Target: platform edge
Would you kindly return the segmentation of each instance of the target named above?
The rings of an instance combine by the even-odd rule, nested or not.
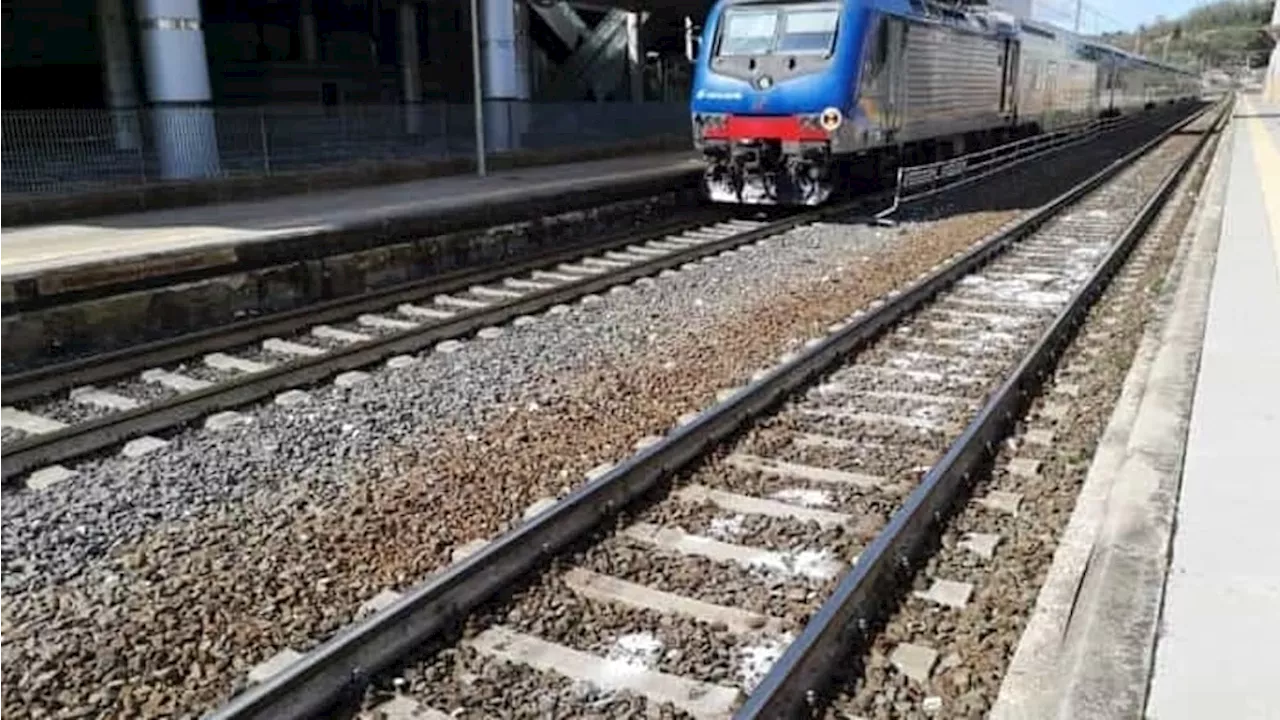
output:
[[[1227,188],[1234,126],[1226,125],[1159,301],[1158,320],[1146,329],[1055,556],[989,717],[993,720],[1074,719],[1140,717],[1143,712],[1154,654],[1183,458]]]

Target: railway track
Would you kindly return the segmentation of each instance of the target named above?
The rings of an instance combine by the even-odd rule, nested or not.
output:
[[[877,193],[834,206],[786,216],[768,223],[758,215],[737,219],[721,208],[706,210],[641,233],[630,231],[603,238],[593,250],[572,249],[501,268],[490,268],[410,283],[180,337],[11,375],[3,379],[3,480],[6,485],[26,483],[39,488],[74,474],[64,463],[117,448],[132,458],[162,449],[173,430],[202,419],[212,428],[224,428],[245,420],[234,409],[270,398],[285,404],[305,399],[302,388],[330,379],[341,385],[361,382],[364,370],[383,361],[396,365],[415,352],[434,347],[447,352],[468,335],[490,336],[501,333],[501,325],[542,311],[558,312],[559,306],[617,286],[827,218],[880,209],[885,197]]]
[[[966,489],[969,475],[987,462],[1097,297],[1128,257],[1210,136],[1206,129],[1224,116],[1211,112],[1179,124],[1017,223],[838,324],[777,365],[616,466],[602,468],[568,496],[535,504],[522,524],[403,595],[387,592],[371,606],[374,615],[297,660],[285,656],[274,673],[215,713],[218,718],[315,716],[368,685],[362,705],[372,712],[424,717],[620,717],[652,712],[698,717],[778,718],[805,712],[841,662],[873,639],[878,619],[903,594],[905,581]],[[975,589],[968,583],[939,576],[917,591],[921,599],[944,607],[964,604]],[[904,674],[935,664],[927,648],[903,645],[892,660]],[[1018,497],[994,492],[975,501],[993,513],[1017,511]],[[1000,544],[999,536],[973,535],[962,540],[967,551],[988,558]]]
[[[164,446],[163,432],[203,418],[216,427],[238,422],[234,408],[275,396],[284,404],[301,396],[287,393],[332,377],[337,384],[360,382],[362,368],[434,347],[447,353],[465,336],[499,334],[501,324],[544,311],[557,312],[564,304],[787,231],[833,214],[850,212],[874,200],[866,198],[839,206],[776,219],[732,218],[718,208],[638,234],[633,231],[604,240],[595,252],[572,251],[519,264],[415,283],[214,330],[26,373],[5,379],[3,477],[6,485],[35,470],[35,485],[69,472],[58,464],[123,444],[124,454],[144,454]]]

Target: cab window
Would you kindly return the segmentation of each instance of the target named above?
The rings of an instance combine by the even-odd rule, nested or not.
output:
[[[837,31],[839,14],[838,9],[831,5],[765,5],[753,4],[749,6],[732,7],[726,10],[722,19],[716,54],[723,57],[779,54],[794,55],[829,55],[832,50]]]
[[[782,31],[777,44],[776,52],[782,54],[805,54],[824,55],[830,52],[835,38],[838,14],[835,9],[820,9],[818,10],[792,10],[784,13]]]
[[[725,56],[756,55],[769,54],[774,44],[778,22],[778,13],[773,9],[762,11],[753,10],[747,11],[732,9],[725,14],[725,22],[718,54]]]

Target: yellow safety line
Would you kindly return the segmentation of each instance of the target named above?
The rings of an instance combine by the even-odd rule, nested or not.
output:
[[[1247,118],[1253,146],[1255,163],[1259,176],[1273,249],[1273,261],[1276,265],[1277,275],[1280,279],[1280,155],[1269,133],[1252,102],[1246,101],[1248,112],[1252,117]]]

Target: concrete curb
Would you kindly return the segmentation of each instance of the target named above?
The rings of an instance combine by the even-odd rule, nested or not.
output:
[[[214,332],[253,317],[279,316],[367,292],[431,280],[443,281],[482,268],[500,268],[588,248],[605,236],[615,236],[640,213],[655,221],[698,200],[696,188],[669,175],[632,197],[605,203],[606,190],[580,192],[534,203],[525,217],[500,225],[479,223],[471,228],[442,233],[406,234],[405,239],[367,247],[357,244],[382,237],[380,233],[347,237],[316,235],[290,259],[288,243],[256,248],[248,244],[223,248],[228,263],[191,268],[182,282],[175,277],[173,261],[183,255],[160,256],[161,265],[151,265],[141,258],[116,265],[117,274],[68,274],[82,289],[42,298],[50,305],[0,316],[5,371],[20,372],[90,353],[102,353],[178,336]],[[88,287],[90,280],[114,279],[117,283]],[[135,278],[133,288],[120,292],[130,278]],[[453,221],[438,217],[436,228]]]
[[[989,717],[993,720],[1091,719],[1142,716],[1153,659],[1190,412],[1205,325],[1227,182],[1232,130],[1229,124],[1221,137],[1198,204],[1184,235],[1159,306],[1163,322],[1153,323],[1144,334],[1115,411],[1102,438],[1053,563]]]
[[[686,166],[657,168],[563,182],[548,186],[509,188],[472,202],[446,206],[432,205],[429,198],[388,211],[383,208],[355,213],[340,221],[269,230],[256,230],[202,243],[119,257],[87,258],[75,263],[46,267],[38,263],[7,270],[0,282],[5,315],[226,275],[373,249],[398,243],[570,212],[643,196],[696,188],[702,172],[691,162]]]

